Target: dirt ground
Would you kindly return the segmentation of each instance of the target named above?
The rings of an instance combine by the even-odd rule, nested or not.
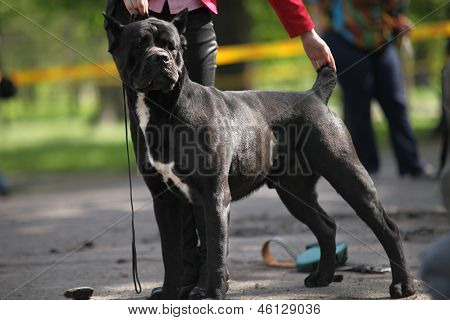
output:
[[[160,285],[163,275],[159,237],[149,194],[138,176],[134,176],[135,204],[137,211],[137,240],[140,272],[144,293],[140,295],[134,293],[131,275],[131,236],[127,181],[126,175],[96,174],[59,175],[61,176],[13,177],[14,193],[9,197],[0,199],[0,297],[11,299],[64,299],[63,294],[67,289],[80,286],[92,286],[95,291],[92,299],[143,299],[153,287]],[[286,211],[273,190],[263,188],[249,198],[232,205],[230,270],[231,276],[228,299],[387,299],[390,274],[374,275],[340,272],[345,277],[341,283],[333,283],[329,287],[312,289],[304,287],[303,280],[308,275],[288,269],[269,268],[262,263],[260,251],[264,241],[273,237],[283,237],[300,249],[316,241],[311,232]],[[413,274],[417,276],[422,254],[428,244],[449,230],[448,219],[441,204],[439,185],[436,181],[416,181],[397,178],[391,153],[386,151],[383,155],[383,173],[376,183],[382,202],[399,226],[403,237],[407,259]],[[373,234],[326,182],[321,180],[319,184],[320,201],[327,212],[335,218],[338,225],[337,241],[347,241],[349,248],[347,265],[365,264],[372,266],[387,266],[388,262],[381,247]],[[438,156],[438,145],[429,143],[421,147],[427,161],[435,163]],[[418,293],[410,299],[429,299],[427,291],[433,289],[416,279]],[[275,247],[273,253],[281,259],[288,257]]]

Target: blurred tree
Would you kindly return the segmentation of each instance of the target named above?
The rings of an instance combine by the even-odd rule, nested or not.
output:
[[[0,55],[6,70],[30,68],[35,68],[82,63],[86,63],[86,57],[95,61],[111,60],[107,51],[106,38],[104,33],[102,12],[106,1],[79,0],[53,0],[41,1],[19,0],[4,0],[16,10],[10,9],[4,2],[0,3]],[[250,0],[223,0],[219,2],[221,14],[215,18],[219,44],[229,44],[247,42],[258,42],[278,40],[288,38],[287,34],[267,0],[260,1]],[[427,73],[435,75],[432,79],[437,86],[438,72],[442,66],[444,53],[444,41],[434,39],[415,45],[417,57],[425,62]],[[425,1],[410,1],[407,11],[409,17],[416,22],[440,6],[448,2],[447,0],[429,0]],[[429,16],[423,22],[434,22],[440,20],[449,19],[449,5]],[[244,71],[245,65],[222,68],[218,71],[226,75]],[[31,87],[20,94],[27,95],[31,101],[36,98],[35,87]],[[47,30],[63,40],[66,45],[56,40],[42,29]],[[84,58],[65,45],[71,46],[84,54]],[[48,100],[52,101],[53,97],[49,95]],[[78,89],[74,88],[74,97]],[[116,100],[104,98],[104,101]],[[38,26],[29,21],[35,22]]]

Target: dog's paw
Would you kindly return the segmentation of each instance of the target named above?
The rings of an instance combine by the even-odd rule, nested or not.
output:
[[[182,286],[179,291],[179,299],[182,300],[186,300],[190,299],[189,294],[190,296],[190,292],[194,289],[195,285],[196,284],[194,284],[190,285]]]
[[[163,288],[161,287],[155,287],[151,292],[150,296],[146,297],[147,300],[162,300],[163,298]]]
[[[390,295],[392,299],[398,299],[407,297],[411,296],[415,294],[415,290],[414,285],[413,283],[408,281],[409,282],[401,283],[391,284],[389,288]]]
[[[206,299],[206,289],[195,286],[190,292],[188,296],[188,299],[191,300],[201,300]]]
[[[226,295],[227,292],[229,288],[229,285],[226,280],[221,285],[215,288],[208,288],[206,291],[206,299],[210,299],[221,300],[225,299]]]
[[[151,292],[150,296],[146,297],[147,300],[175,300],[179,298],[179,294],[177,289],[172,289],[160,287],[155,287]]]
[[[310,288],[315,287],[324,287],[329,285],[333,280],[333,274],[331,274],[321,273],[317,271],[313,271],[304,281],[305,286]]]

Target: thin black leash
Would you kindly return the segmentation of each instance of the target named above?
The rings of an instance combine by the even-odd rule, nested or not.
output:
[[[131,175],[131,167],[129,151],[128,127],[127,104],[125,85],[122,83],[124,116],[125,130],[126,148],[128,167],[129,192],[132,217],[131,219],[132,235],[132,266],[133,280],[134,286],[136,293],[140,294],[142,291],[142,289],[138,274],[137,255],[135,235],[135,215],[133,199],[133,195]]]
[[[133,196],[132,182],[131,177],[131,165],[129,151],[128,125],[127,101],[125,85],[126,84],[122,83],[123,99],[124,118],[125,130],[126,147],[128,170],[129,189],[130,203],[132,216],[131,220],[132,234],[132,269],[134,288],[136,293],[139,294],[142,292],[142,287],[139,278],[138,272],[137,251],[136,247],[135,216]],[[133,22],[135,21],[135,17],[131,14],[129,23]]]

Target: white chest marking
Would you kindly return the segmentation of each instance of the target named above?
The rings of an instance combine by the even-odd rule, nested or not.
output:
[[[173,173],[174,162],[168,163],[167,164],[160,162],[154,160],[151,155],[147,139],[146,131],[147,125],[150,119],[150,112],[148,108],[145,103],[145,93],[138,93],[137,96],[136,109],[136,113],[138,117],[139,121],[139,125],[143,133],[146,150],[147,159],[152,166],[162,175],[163,179],[166,184],[171,180],[176,187],[183,193],[190,202],[192,202],[191,196],[189,188],[187,184],[182,182],[180,178]]]

